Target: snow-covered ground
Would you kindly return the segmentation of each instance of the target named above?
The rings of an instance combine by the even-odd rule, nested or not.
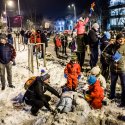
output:
[[[11,88],[7,87],[7,83],[4,91],[0,91],[0,125],[124,125],[124,122],[120,121],[119,121],[115,118],[120,114],[121,114],[125,115],[125,112],[123,108],[118,108],[115,102],[111,103],[109,100],[109,106],[105,106],[100,110],[90,110],[89,106],[85,100],[81,98],[78,98],[77,101],[78,105],[75,112],[72,112],[60,114],[54,117],[47,111],[42,111],[41,109],[37,117],[30,115],[30,108],[29,106],[23,107],[26,109],[16,109],[13,107],[11,99],[16,96],[21,92],[23,93],[25,92],[24,87],[23,87],[26,80],[31,76],[38,75],[40,74],[40,70],[43,69],[47,70],[51,76],[50,83],[53,86],[59,87],[65,84],[67,80],[63,77],[64,67],[55,61],[47,61],[47,63],[46,67],[44,67],[43,60],[39,60],[40,65],[39,69],[37,69],[35,61],[35,57],[34,59],[35,71],[33,75],[28,69],[28,53],[26,48],[25,50],[21,52],[17,51],[16,64],[16,66],[13,66],[13,85],[15,85],[15,88]],[[88,118],[87,120],[87,116],[89,116]]]

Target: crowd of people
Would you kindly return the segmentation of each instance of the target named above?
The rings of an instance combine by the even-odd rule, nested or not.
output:
[[[62,88],[62,93],[60,94],[52,87],[47,83],[49,83],[50,75],[42,70],[41,75],[36,77],[32,80],[31,85],[28,86],[24,95],[23,100],[26,104],[31,105],[31,113],[36,116],[40,108],[44,106],[53,113],[58,112],[62,113],[63,112],[67,112],[72,111],[72,107],[73,101],[77,92],[77,87],[79,86],[79,82],[78,82],[81,78],[81,74],[87,50],[87,47],[89,47],[90,54],[89,59],[90,73],[87,77],[86,83],[88,83],[88,90],[82,92],[84,98],[89,104],[93,109],[101,109],[103,104],[104,99],[106,90],[107,89],[106,85],[110,80],[110,88],[109,99],[113,99],[116,98],[115,91],[118,78],[119,77],[121,81],[122,90],[121,91],[121,100],[120,107],[125,107],[125,46],[124,35],[122,32],[113,34],[112,32],[107,31],[100,35],[98,31],[99,31],[99,23],[94,23],[91,28],[87,33],[85,30],[86,25],[89,20],[88,16],[87,18],[80,17],[77,23],[74,27],[77,31],[76,35],[72,34],[67,33],[69,32],[59,33],[55,34],[54,38],[54,42],[57,59],[60,57],[60,50],[64,56],[68,56],[67,51],[67,45],[71,50],[71,58],[64,69],[64,76],[67,80],[67,82]],[[12,64],[15,63],[16,52],[13,46],[13,38],[10,32],[8,35],[4,34],[0,34],[0,75],[2,87],[1,89],[4,90],[6,85],[5,84],[5,68],[7,72],[7,78],[10,89],[16,87],[12,83]],[[46,34],[40,30],[36,30],[28,31],[21,30],[20,33],[16,31],[16,35],[18,38],[21,34],[23,44],[34,43],[45,43],[46,47],[48,46]],[[60,101],[55,110],[51,108],[49,102],[52,98],[44,93],[48,90],[60,99]],[[40,52],[40,45],[34,47],[33,52],[35,52],[36,47]],[[100,59],[100,64],[98,67],[98,59]]]

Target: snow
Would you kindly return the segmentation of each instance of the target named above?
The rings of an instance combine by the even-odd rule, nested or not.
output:
[[[51,76],[50,80],[52,85],[60,85],[58,86],[64,85],[66,80],[62,77],[63,75],[63,67],[58,64],[53,64],[52,62],[48,62],[46,68],[43,65],[43,61],[42,59],[39,61],[40,65],[39,69],[36,68],[35,57],[34,60],[34,67],[35,71],[33,75],[28,69],[28,54],[27,49],[24,51],[17,51],[16,64],[16,66],[13,66],[12,73],[13,71],[13,86],[14,84],[15,88],[9,88],[7,84],[6,83],[6,87],[4,91],[0,90],[0,125],[4,124],[5,125],[24,125],[25,122],[30,120],[31,121],[35,119],[37,119],[31,115],[30,116],[30,111],[26,112],[25,110],[20,110],[14,109],[12,103],[11,99],[16,96],[21,92],[23,93],[25,92],[24,87],[23,88],[25,82],[30,76],[39,75],[41,69],[46,69],[44,70],[48,71]]]
[[[27,48],[23,51],[17,51],[16,64],[16,66],[13,66],[13,85],[15,85],[15,88],[11,88],[7,87],[7,83],[4,91],[0,91],[0,125],[60,125],[83,125],[81,124],[88,125],[92,125],[97,124],[95,125],[100,125],[100,120],[101,118],[105,124],[106,119],[108,121],[106,122],[113,121],[109,123],[113,123],[118,122],[118,125],[123,125],[123,122],[116,120],[116,116],[120,113],[125,115],[125,111],[122,109],[117,107],[115,102],[111,103],[109,100],[109,104],[111,105],[105,106],[100,110],[91,110],[88,104],[84,99],[80,98],[76,99],[78,104],[75,110],[75,112],[70,112],[68,113],[58,114],[55,118],[50,112],[46,111],[40,110],[38,116],[36,117],[31,115],[30,112],[30,107],[28,106],[25,107],[25,111],[24,109],[16,109],[13,107],[11,99],[16,96],[21,92],[23,93],[25,92],[24,87],[23,88],[25,82],[30,76],[39,75],[41,69],[45,69],[49,73],[51,77],[50,79],[51,83],[50,83],[52,86],[59,87],[65,84],[67,80],[63,77],[64,73],[64,67],[66,66],[63,66],[56,62],[51,61],[47,61],[47,65],[44,68],[43,59],[39,60],[40,65],[39,69],[37,69],[35,61],[35,57],[34,59],[35,71],[33,75],[28,69],[28,55]],[[82,82],[81,80],[80,83]]]

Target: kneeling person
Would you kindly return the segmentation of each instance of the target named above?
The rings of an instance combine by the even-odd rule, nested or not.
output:
[[[44,94],[47,90],[53,94],[58,97],[60,97],[59,93],[54,89],[50,86],[48,85],[50,76],[49,74],[47,74],[40,76],[36,77],[32,84],[32,86],[31,84],[24,95],[24,100],[26,103],[27,104],[33,106],[31,107],[31,111],[32,115],[35,115],[36,116],[40,108],[42,108],[44,105],[48,110],[53,112],[53,111],[50,106],[49,103],[49,102],[51,99],[51,97],[45,94]]]

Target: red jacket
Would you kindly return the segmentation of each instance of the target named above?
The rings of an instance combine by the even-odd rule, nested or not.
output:
[[[100,85],[100,81],[99,83],[98,79],[94,85],[90,85],[89,88],[90,93],[90,97],[92,100],[91,99],[90,104],[93,108],[97,109],[100,109],[102,107],[102,103],[104,96],[104,92],[101,86]]]
[[[81,70],[80,65],[78,63],[74,63],[74,64],[70,62],[71,63],[68,63],[64,71],[65,74],[67,74],[67,76],[72,75],[76,76],[77,78],[79,74],[80,76]]]
[[[84,21],[79,20],[76,25],[75,28],[76,30],[77,28],[77,35],[84,34],[85,32],[85,26],[88,22],[89,20],[88,16]]]
[[[61,41],[59,37],[57,37],[55,38],[56,42],[56,46],[58,47],[61,47],[62,45]]]
[[[41,43],[41,38],[40,33],[32,33],[30,36],[30,43]],[[35,39],[36,39],[36,40],[35,41]]]

